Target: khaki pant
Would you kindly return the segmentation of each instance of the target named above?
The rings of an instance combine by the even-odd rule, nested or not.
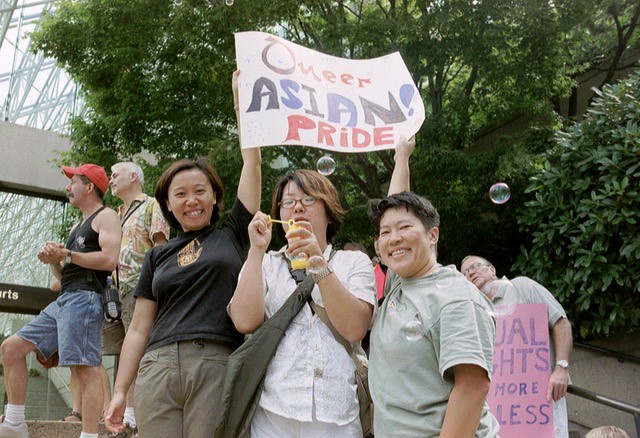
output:
[[[212,438],[217,419],[216,414],[220,402],[228,355],[234,350],[230,347],[216,342],[204,340],[189,340],[166,345],[145,354],[140,363],[134,395],[136,417],[140,438],[170,437],[175,438]]]

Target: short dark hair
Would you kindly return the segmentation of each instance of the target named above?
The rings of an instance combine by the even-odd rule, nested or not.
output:
[[[380,224],[382,217],[387,210],[392,209],[405,208],[416,216],[423,224],[425,230],[429,230],[434,227],[438,227],[440,223],[440,218],[438,212],[428,199],[409,191],[404,191],[390,196],[381,200],[370,200],[368,213],[377,235],[380,231]]]
[[[198,169],[206,176],[210,183],[214,194],[216,197],[216,204],[214,204],[210,223],[215,224],[218,220],[223,207],[223,201],[224,189],[220,177],[208,158],[202,157],[196,160],[184,159],[172,163],[163,173],[160,177],[156,185],[155,192],[155,197],[160,205],[163,214],[170,226],[181,231],[182,229],[181,225],[167,206],[169,187],[176,174],[185,170]]]
[[[79,179],[80,178],[84,185],[86,185],[90,183],[93,184],[96,193],[100,200],[103,200],[104,198],[105,193],[92,181],[87,177],[84,175],[78,174]]]
[[[280,203],[282,199],[285,186],[292,181],[296,183],[307,195],[314,196],[317,200],[323,202],[329,219],[329,223],[327,227],[327,241],[330,241],[336,234],[343,221],[344,214],[345,212],[341,205],[337,190],[330,180],[316,171],[305,169],[301,169],[283,176],[276,183],[272,197],[271,216],[275,219],[281,219],[280,214]],[[280,227],[276,227],[276,231],[283,240],[286,240],[284,230]]]

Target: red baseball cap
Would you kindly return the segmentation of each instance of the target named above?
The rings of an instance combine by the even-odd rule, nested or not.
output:
[[[103,167],[93,164],[84,164],[75,168],[67,166],[62,166],[62,170],[68,178],[72,178],[75,175],[82,175],[86,177],[100,189],[104,194],[107,191],[109,182],[106,172]]]

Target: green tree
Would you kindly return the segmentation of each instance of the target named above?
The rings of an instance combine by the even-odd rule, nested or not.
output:
[[[235,65],[233,32],[247,30],[274,31],[295,42],[334,55],[352,58],[369,58],[399,50],[424,98],[428,118],[419,135],[413,167],[415,191],[433,198],[449,231],[444,235],[440,251],[446,262],[456,262],[467,252],[482,252],[488,256],[498,255],[505,267],[514,257],[518,239],[514,213],[529,166],[507,147],[498,147],[491,153],[468,156],[465,151],[477,134],[519,114],[550,117],[550,97],[568,93],[576,66],[566,51],[567,29],[580,29],[590,10],[604,0],[558,0],[550,3],[537,0],[392,0],[386,1],[306,0],[236,1],[231,8],[220,0],[63,0],[32,35],[34,47],[55,58],[80,84],[89,113],[72,121],[73,151],[62,159],[76,162],[89,160],[108,165],[146,150],[158,160],[157,167],[144,169],[152,176],[176,158],[206,154],[213,158],[232,196],[238,175],[240,158],[234,130],[230,77]],[[362,240],[372,231],[361,223],[365,199],[384,196],[393,165],[392,151],[373,154],[337,155],[338,171],[332,176],[353,215],[346,220],[358,220],[360,235],[348,230],[337,239]],[[265,165],[264,192],[265,205],[277,174],[294,168],[313,167],[323,152],[306,148],[263,148],[265,164],[284,156],[288,167],[277,170]],[[513,201],[497,211],[485,195],[490,184],[507,177],[514,193]],[[526,140],[519,151],[529,156]],[[572,38],[578,40],[584,35],[578,32]],[[547,145],[543,139],[535,145]]]
[[[640,72],[617,84],[605,86],[588,110],[588,114],[583,121],[559,132],[556,147],[541,172],[534,176],[527,190],[534,197],[519,214],[518,221],[530,239],[522,249],[522,254],[517,263],[517,269],[548,287],[563,304],[580,337],[602,336],[638,328],[640,320],[640,236],[638,229],[640,214],[640,103],[637,98],[640,94]]]

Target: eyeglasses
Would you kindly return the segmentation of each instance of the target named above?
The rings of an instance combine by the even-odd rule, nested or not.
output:
[[[468,277],[471,273],[475,272],[484,266],[488,266],[487,264],[480,262],[476,262],[471,265],[468,269],[462,272],[462,274],[466,277]]]
[[[310,195],[299,199],[290,198],[286,198],[282,199],[280,203],[280,207],[286,209],[292,209],[299,200],[303,206],[310,206],[316,203],[317,200],[316,197]]]

